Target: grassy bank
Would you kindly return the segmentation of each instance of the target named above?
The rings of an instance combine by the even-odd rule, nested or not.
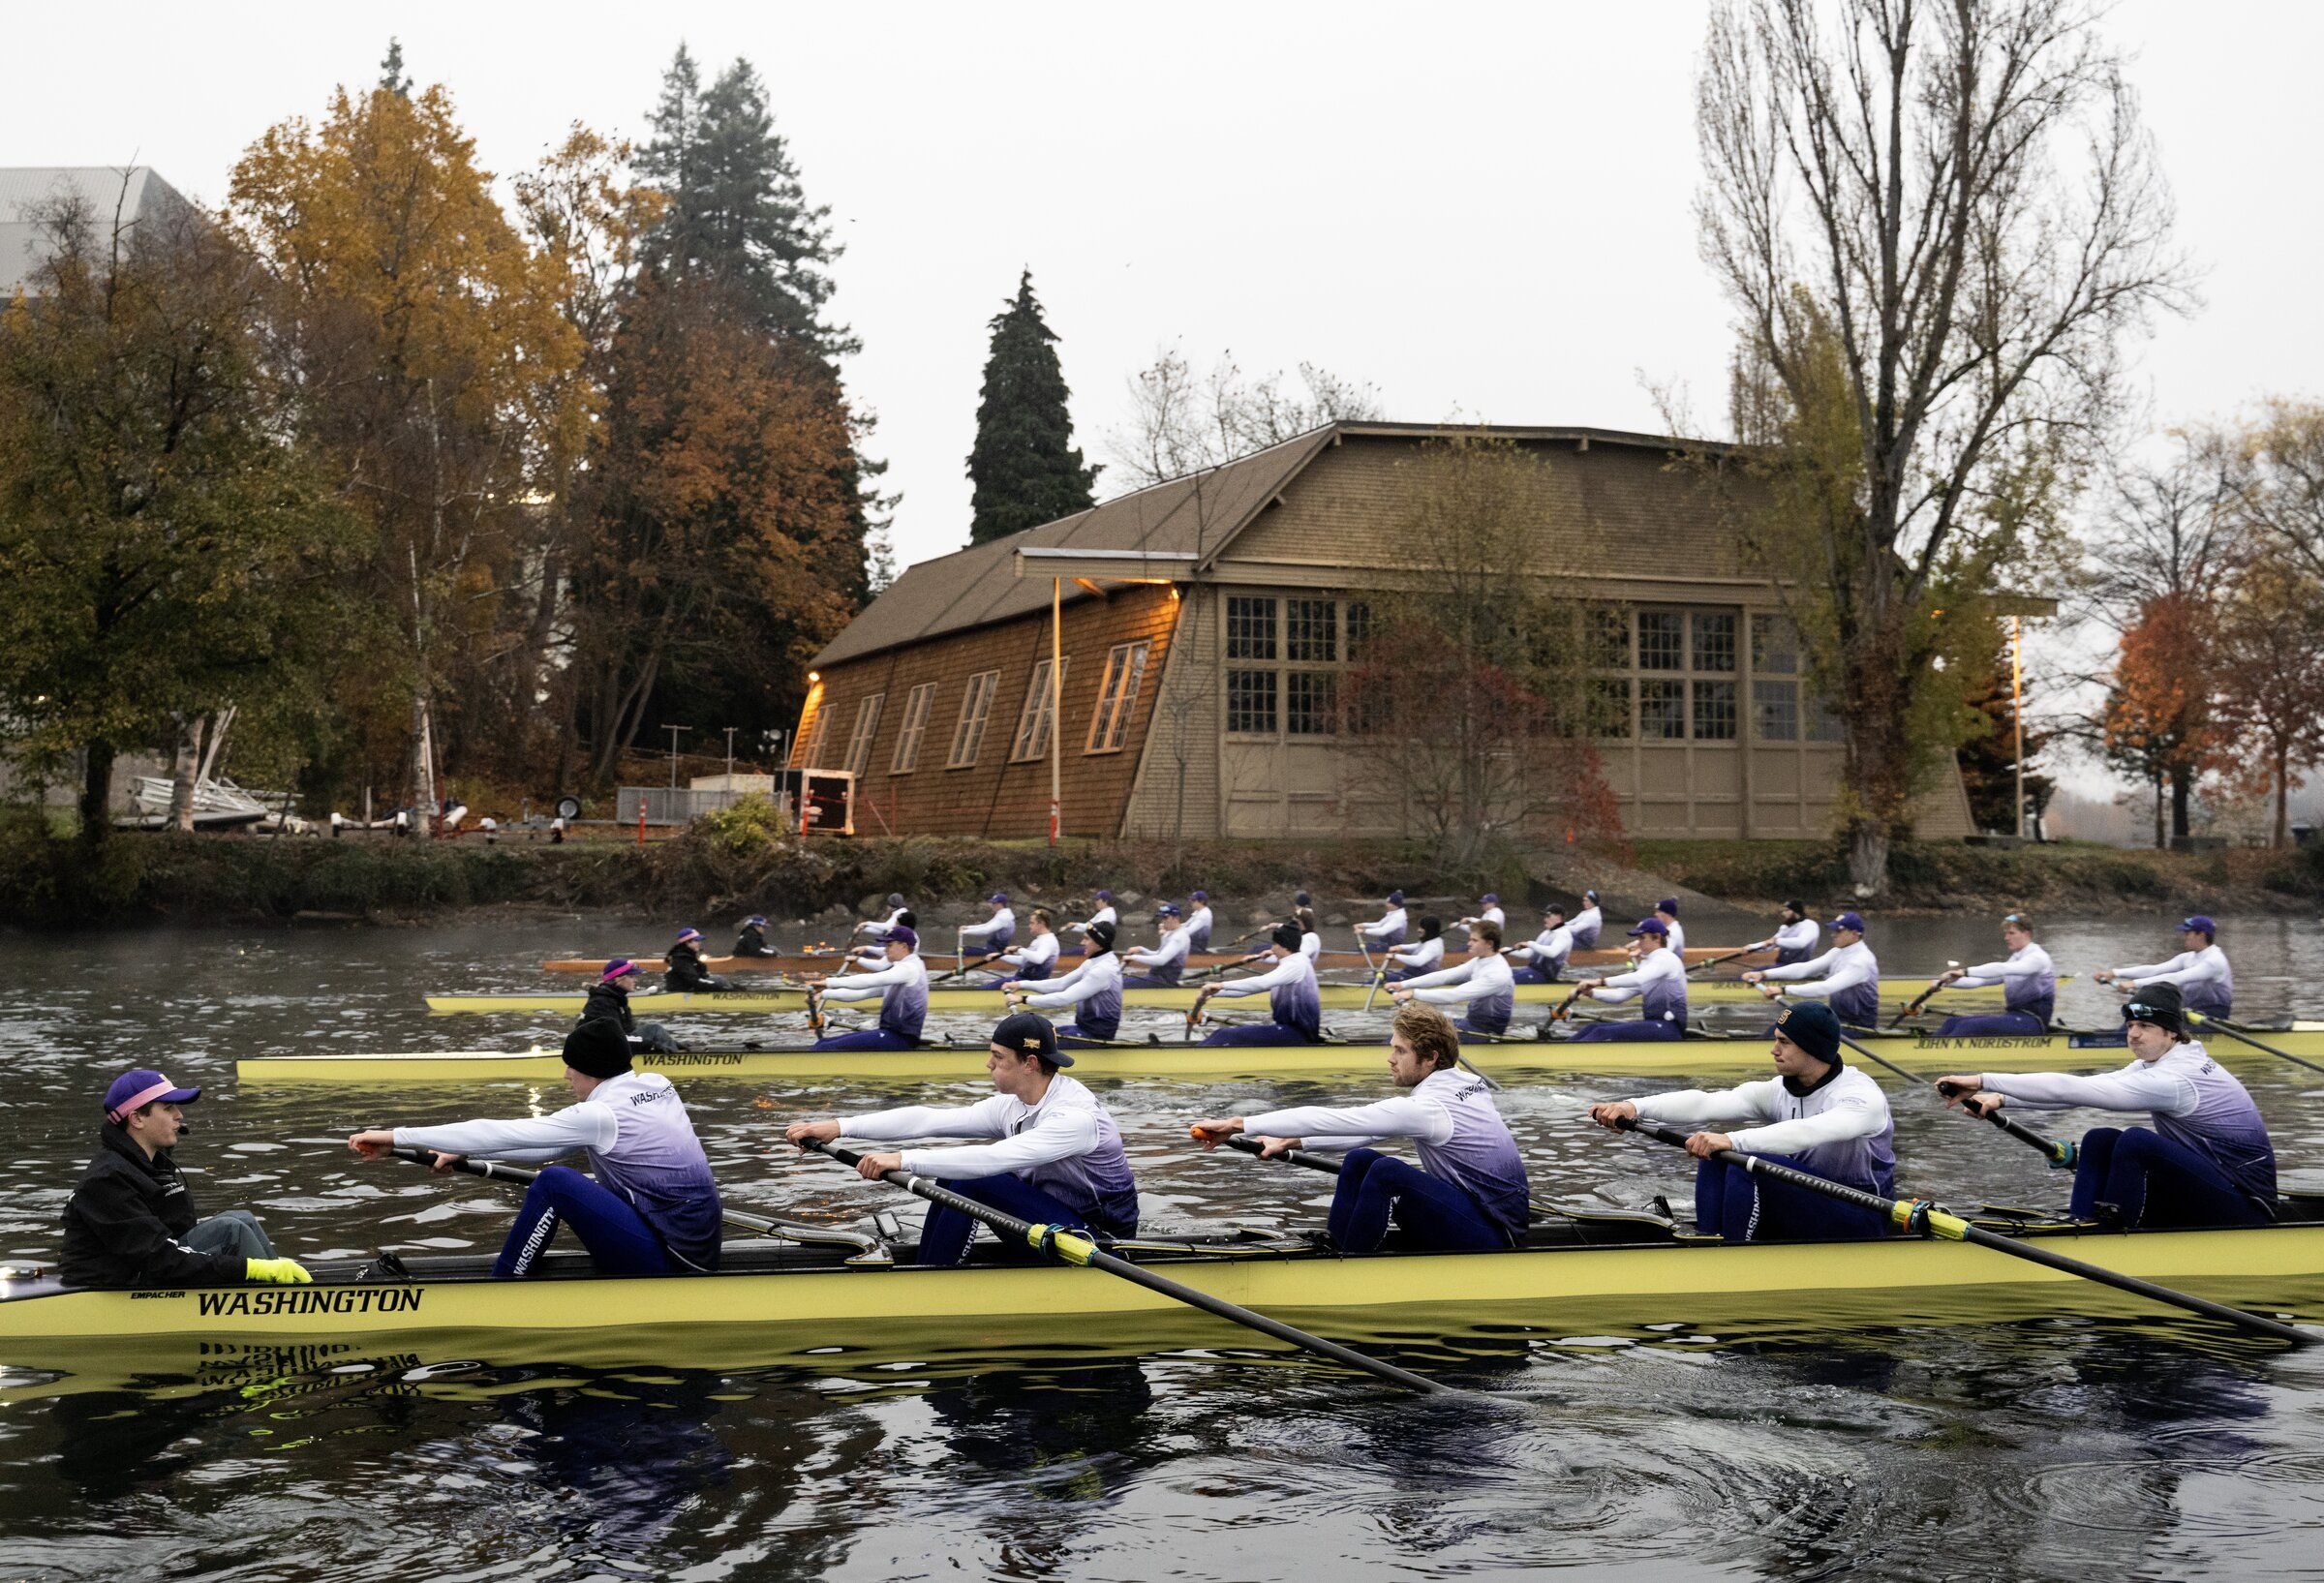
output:
[[[1891,894],[1882,904],[1894,908],[1940,910],[2029,908],[2054,913],[2095,913],[2124,903],[2244,913],[2285,902],[2324,900],[2324,847],[2286,852],[2247,849],[2196,853],[2128,850],[2077,841],[2002,849],[1950,842],[1904,842],[1891,855]],[[1824,906],[1850,894],[1845,855],[1833,841],[1639,841],[1636,845],[1637,866],[1699,892],[1741,904],[1769,905],[1792,896]]]

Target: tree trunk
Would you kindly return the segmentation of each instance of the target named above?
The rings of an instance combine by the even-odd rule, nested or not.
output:
[[[2192,773],[2185,769],[2174,769],[2171,777],[2171,809],[2172,837],[2175,841],[2185,841],[2190,835],[2190,823]]]
[[[2271,848],[2281,849],[2289,844],[2288,799],[2288,747],[2278,746],[2275,752],[2274,776],[2275,780],[2274,824],[2271,836]]]
[[[201,715],[188,717],[183,724],[175,757],[170,816],[171,827],[182,834],[194,831],[195,802],[200,768],[204,723]]]
[[[83,847],[93,851],[107,839],[110,831],[109,794],[116,753],[112,743],[100,740],[89,742],[84,750],[84,768],[78,803],[79,828],[77,839]]]
[[[2154,846],[2158,851],[2168,848],[2164,817],[2164,777],[2158,773],[2154,778]]]

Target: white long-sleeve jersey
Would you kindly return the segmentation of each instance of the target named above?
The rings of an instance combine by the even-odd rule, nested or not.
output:
[[[1803,919],[1797,923],[1783,925],[1765,941],[1760,942],[1761,947],[1770,946],[1780,952],[1793,952],[1810,951],[1817,945],[1820,934],[1820,924],[1815,919]]]
[[[1044,989],[1025,996],[1025,1005],[1033,1008],[1049,1010],[1084,1004],[1110,989],[1119,992],[1124,965],[1116,954],[1109,952],[1087,959],[1062,977],[1047,981]]]
[[[980,1145],[906,1148],[900,1153],[902,1169],[916,1174],[960,1180],[1010,1173],[1048,1189],[1067,1188],[1060,1196],[1079,1206],[1113,1192],[1134,1190],[1116,1125],[1103,1104],[1079,1081],[1062,1072],[1052,1078],[1040,1101],[1031,1107],[1012,1096],[997,1094],[967,1107],[904,1107],[841,1119],[844,1136],[877,1142],[902,1142],[926,1137],[994,1140]]]
[[[1400,906],[1390,910],[1382,919],[1373,922],[1357,925],[1358,931],[1371,940],[1377,940],[1384,935],[1392,933],[1400,935],[1407,924],[1407,910]]]
[[[1570,955],[1575,945],[1571,926],[1560,925],[1542,931],[1531,941],[1513,948],[1512,955],[1522,954],[1528,959],[1528,965],[1544,968],[1553,963],[1562,964]]]
[[[1449,968],[1405,981],[1398,987],[1414,990],[1415,998],[1435,1005],[1461,1005],[1497,995],[1507,996],[1514,1010],[1514,972],[1506,959],[1496,954],[1482,958],[1466,957]]]
[[[887,935],[900,925],[903,913],[909,909],[905,907],[899,907],[892,910],[886,920],[867,921],[858,926],[861,931],[876,941],[884,941]]]
[[[1673,950],[1661,946],[1647,953],[1633,971],[1606,978],[1603,987],[1591,992],[1595,1000],[1615,1005],[1642,997],[1641,1016],[1648,1020],[1673,1022],[1683,1028],[1687,1020],[1687,979],[1684,964]]]
[[[1004,906],[984,923],[961,927],[957,932],[963,939],[983,942],[996,935],[1013,936],[1016,925],[1016,920],[1013,910]]]
[[[1754,1155],[1789,1154],[1818,1174],[1848,1183],[1870,1183],[1883,1195],[1893,1189],[1892,1121],[1886,1097],[1877,1081],[1856,1068],[1845,1067],[1806,1095],[1793,1093],[1781,1078],[1764,1079],[1721,1091],[1685,1090],[1643,1098],[1634,1102],[1640,1118],[1697,1128],[1744,1121],[1758,1123],[1728,1133],[1733,1148]]]
[[[2174,984],[2180,989],[2185,1008],[2195,1013],[2217,1016],[2230,1016],[2233,990],[2232,969],[2223,952],[2215,944],[2194,952],[2183,952],[2160,963],[2114,968],[2114,976],[2139,986],[2156,983]]]
[[[1181,927],[1165,933],[1151,950],[1140,948],[1127,952],[1127,959],[1130,962],[1147,967],[1158,967],[1183,962],[1188,955],[1190,938]]]
[[[999,964],[1023,969],[1031,968],[1048,968],[1057,960],[1060,949],[1058,940],[1054,933],[1037,934],[1023,947],[1003,955],[998,959]],[[1038,977],[1043,975],[1037,973],[1030,976]]]
[[[1068,924],[1067,928],[1086,933],[1091,927],[1101,923],[1118,926],[1118,917],[1116,908],[1112,903],[1097,908],[1086,921]]]
[[[1445,948],[1442,936],[1393,948],[1389,955],[1397,965],[1423,972],[1433,970],[1443,959]]]

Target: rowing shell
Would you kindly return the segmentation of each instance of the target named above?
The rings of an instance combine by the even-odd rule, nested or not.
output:
[[[24,1362],[49,1350],[102,1344],[459,1336],[464,1340],[594,1334],[644,1360],[685,1356],[694,1335],[734,1326],[795,1326],[800,1343],[856,1347],[884,1324],[935,1319],[965,1324],[1033,1319],[1053,1329],[1061,1318],[1168,1325],[1185,1311],[1170,1298],[1086,1267],[976,1263],[953,1268],[889,1267],[845,1269],[840,1251],[730,1242],[719,1275],[648,1278],[595,1277],[582,1255],[551,1254],[532,1280],[492,1281],[486,1257],[411,1258],[412,1282],[356,1282],[353,1265],[319,1266],[314,1286],[118,1291],[65,1290],[40,1265],[0,1270],[0,1361]],[[1139,1261],[1213,1296],[1328,1330],[1387,1321],[1434,1336],[1445,1324],[1549,1324],[1625,1314],[1693,1323],[1732,1307],[1794,1305],[1803,1324],[1977,1320],[2028,1312],[2113,1315],[2147,1311],[2095,1284],[1965,1242],[1898,1237],[1877,1242],[1732,1245],[1673,1237],[1670,1226],[1646,1215],[1588,1215],[1538,1227],[1523,1248],[1495,1252],[1330,1256],[1291,1251],[1278,1240],[1239,1251],[1226,1239]],[[2289,1221],[2266,1228],[2092,1234],[2032,1230],[2027,1239],[2123,1273],[2237,1303],[2313,1317],[2324,1313],[2324,1226]]]
[[[834,952],[762,957],[705,958],[705,969],[719,974],[761,972],[826,973],[844,966],[846,954]],[[1631,957],[1619,948],[1575,951],[1568,959],[1569,968],[1624,967]],[[547,972],[597,974],[621,953],[601,957],[550,959],[540,964]],[[1377,968],[1382,957],[1377,952],[1368,962],[1360,952],[1326,951],[1317,961],[1323,970],[1368,970]],[[1740,958],[1722,948],[1691,948],[1683,954],[1690,964],[1727,956],[1738,966],[1763,965],[1773,960],[1772,951]],[[1214,952],[1190,954],[1185,964],[1190,970],[1222,967],[1250,959],[1246,954]],[[649,971],[664,957],[660,951],[628,954],[627,959]],[[1080,963],[1079,954],[1064,954],[1057,961],[1059,971],[1068,970]],[[1448,948],[1448,964],[1460,954]]]
[[[683,1013],[767,1013],[806,1011],[805,989],[779,988],[757,990],[665,992],[639,991],[630,997],[633,1011],[655,1017]],[[425,997],[429,1011],[439,1013],[504,1013],[535,1012],[578,1015],[587,997],[579,992],[433,994]],[[1003,998],[998,989],[936,986],[928,990],[928,1009],[933,1012],[981,1012],[997,1016],[1003,1011]],[[1688,988],[1689,1004],[1764,1002],[1756,987],[1735,980],[1693,981]],[[1127,1007],[1186,1010],[1192,1007],[1199,986],[1124,989],[1123,1002]],[[1369,998],[1384,1006],[1389,996],[1385,988],[1375,996],[1368,983],[1319,985],[1322,1006],[1342,1009],[1361,1008]],[[2003,995],[2000,987],[1972,989],[1949,989],[1931,1003],[1941,1008],[1974,1002],[1997,1007]],[[1563,1001],[1573,991],[1571,984],[1517,985],[1515,999],[1526,1004]],[[1902,1008],[1922,991],[1928,981],[1906,978],[1881,986],[1882,1003]],[[1235,997],[1219,997],[1212,1002],[1224,1010]]]
[[[1769,1060],[1768,1039],[1756,1036],[1693,1036],[1669,1043],[1520,1039],[1467,1043],[1463,1054],[1479,1068],[1498,1077],[1590,1076],[1664,1078],[1762,1070]],[[1386,1044],[1330,1042],[1316,1045],[1214,1047],[1170,1041],[1078,1050],[1073,1070],[1077,1077],[1161,1080],[1378,1078],[1387,1066]],[[971,1080],[985,1071],[987,1045],[933,1043],[905,1051],[816,1050],[801,1047],[640,1055],[637,1067],[679,1079],[779,1080],[807,1083],[838,1080],[915,1081]],[[558,1051],[535,1046],[531,1050],[280,1055],[238,1059],[237,1078],[251,1083],[408,1084],[510,1081],[556,1082],[565,1069]],[[2112,1069],[2128,1058],[2119,1035],[2059,1034],[1950,1038],[1907,1034],[1871,1036],[1858,1042],[1911,1070],[1933,1076],[1963,1072]],[[2324,1059],[2324,1027],[2310,1033],[2269,1032],[2268,1042],[2296,1054]],[[2273,1057],[2222,1039],[2206,1048],[2216,1059],[2268,1064]]]

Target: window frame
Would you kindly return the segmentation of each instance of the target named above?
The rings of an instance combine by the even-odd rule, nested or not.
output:
[[[849,739],[844,767],[847,773],[860,780],[866,773],[884,708],[885,689],[866,695],[859,703]]]
[[[1130,723],[1141,692],[1146,669],[1150,661],[1151,640],[1144,639],[1114,645],[1110,650],[1085,745],[1085,755],[1121,752],[1126,746]]]
[[[1277,738],[1280,734],[1281,670],[1271,666],[1226,670],[1223,695],[1226,735],[1238,737]],[[1237,688],[1246,679],[1262,681],[1267,718],[1264,725],[1236,724],[1237,711],[1244,703]]]
[[[957,717],[946,767],[949,771],[973,768],[979,758],[1001,671],[994,668],[970,675],[965,685],[961,713]]]
[[[891,755],[891,776],[912,774],[916,769],[928,717],[933,711],[933,703],[939,685],[933,682],[915,685],[908,692],[903,715],[899,723],[899,736]]]
[[[1056,682],[1054,690],[1050,683],[1053,656],[1045,655],[1035,660],[1011,744],[1009,763],[1036,762],[1048,755],[1066,679],[1070,673],[1070,655],[1056,661]]]

